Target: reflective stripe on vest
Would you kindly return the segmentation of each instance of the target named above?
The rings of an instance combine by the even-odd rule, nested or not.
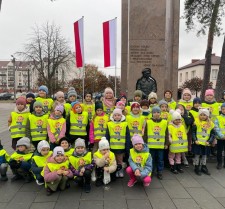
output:
[[[110,137],[110,148],[113,149],[125,149],[125,140],[126,134],[127,122],[113,123],[115,122],[110,121],[109,123],[108,121],[108,126]]]
[[[136,133],[137,134],[142,135],[142,131],[145,120],[146,119],[142,116],[136,117],[131,116],[133,115],[127,115],[126,118],[127,123],[129,128],[131,137]]]
[[[26,126],[28,118],[30,114],[29,112],[23,113],[11,112],[12,121],[10,129],[11,135],[12,138],[16,138],[23,137],[26,135]]]
[[[88,123],[88,113],[84,111],[80,114],[76,114],[72,111],[70,111],[70,135],[81,135],[83,136],[87,135],[86,128],[86,127]]]
[[[167,122],[166,120],[162,120],[159,122],[154,122],[153,120],[149,120],[148,122],[147,120],[148,142],[148,147],[151,148],[160,149],[164,149],[165,139],[166,132],[167,126]]]
[[[99,140],[103,137],[105,136],[107,127],[108,117],[109,116],[106,115],[102,116],[96,116],[94,119],[94,139],[97,140],[95,139]]]
[[[169,133],[170,133],[172,138],[172,142],[169,148],[170,150],[170,152],[175,153],[187,152],[188,150],[188,144],[186,131],[184,126],[182,125],[179,126],[181,127],[174,127],[174,126],[170,124],[168,127]]]
[[[31,133],[32,141],[37,141],[46,140],[47,136],[47,125],[48,115],[45,115],[38,117],[32,114],[30,116],[29,114],[30,128]]]
[[[130,148],[130,156],[132,159],[132,160],[136,165],[140,171],[143,171],[149,156],[150,156],[150,153],[148,152],[143,152],[137,153],[134,149],[133,147],[131,150]],[[151,171],[148,175],[149,176],[151,175]]]
[[[197,139],[200,145],[206,146],[206,143],[209,139],[211,130],[214,128],[214,124],[210,121],[201,121],[197,118],[195,121],[196,127],[197,127],[197,131],[196,133]]]
[[[91,152],[87,152],[85,156],[75,157],[77,156],[70,156],[69,159],[70,162],[73,167],[77,170],[78,170],[82,167],[86,165],[91,164],[92,160],[92,156]]]
[[[33,155],[33,153],[21,154],[17,154],[19,153],[15,152],[11,155],[11,159],[18,161],[19,160],[22,158],[23,158],[23,161],[29,161]]]
[[[217,117],[219,124],[219,128],[222,134],[225,135],[225,117],[221,116],[217,116]]]

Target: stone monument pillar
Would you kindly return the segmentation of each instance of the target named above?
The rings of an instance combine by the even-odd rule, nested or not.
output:
[[[180,4],[180,0],[122,0],[122,51],[121,74],[121,78],[122,90],[127,93],[128,98],[132,98],[135,90],[137,80],[142,76],[142,70],[145,68],[151,68],[151,74],[157,82],[158,89],[157,94],[159,99],[163,98],[163,94],[164,90],[169,89],[173,91],[173,96],[176,100],[177,92],[177,77],[178,61],[179,39],[179,26]]]

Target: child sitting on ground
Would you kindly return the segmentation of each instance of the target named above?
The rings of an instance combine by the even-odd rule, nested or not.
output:
[[[1,143],[1,139],[0,142],[0,172],[1,176],[0,180],[3,181],[7,181],[8,179],[7,175],[8,163],[10,159],[10,156],[9,155],[3,147]]]
[[[132,141],[133,147],[130,151],[130,156],[128,160],[130,166],[128,167],[127,167],[126,171],[129,175],[130,179],[128,183],[128,187],[132,187],[137,182],[137,178],[140,178],[142,181],[144,186],[149,186],[151,181],[152,164],[152,160],[151,155],[149,152],[149,148],[148,148],[147,144],[144,143],[143,139],[140,135],[136,134],[132,137]]]
[[[74,150],[74,148],[72,148],[68,138],[66,137],[64,137],[60,139],[59,142],[59,146],[63,147],[64,151],[64,153],[68,158],[73,154]]]

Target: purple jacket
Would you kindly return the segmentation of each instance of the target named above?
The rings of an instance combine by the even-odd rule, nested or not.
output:
[[[54,159],[53,157],[49,157],[47,161],[47,164],[44,169],[44,178],[45,182],[53,182],[59,179],[60,175],[58,175],[56,171],[51,172],[48,166],[48,163],[53,163],[58,164]],[[68,171],[69,173],[67,175],[68,178],[72,178],[73,176],[73,174],[71,170],[69,168]],[[65,159],[63,162],[64,162],[67,160]]]

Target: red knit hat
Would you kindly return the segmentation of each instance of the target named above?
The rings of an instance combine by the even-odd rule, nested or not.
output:
[[[140,104],[137,102],[133,102],[131,106],[131,111],[134,107],[139,108],[140,108]]]
[[[22,105],[26,106],[26,98],[22,97],[19,97],[16,101],[16,105],[22,104]]]

